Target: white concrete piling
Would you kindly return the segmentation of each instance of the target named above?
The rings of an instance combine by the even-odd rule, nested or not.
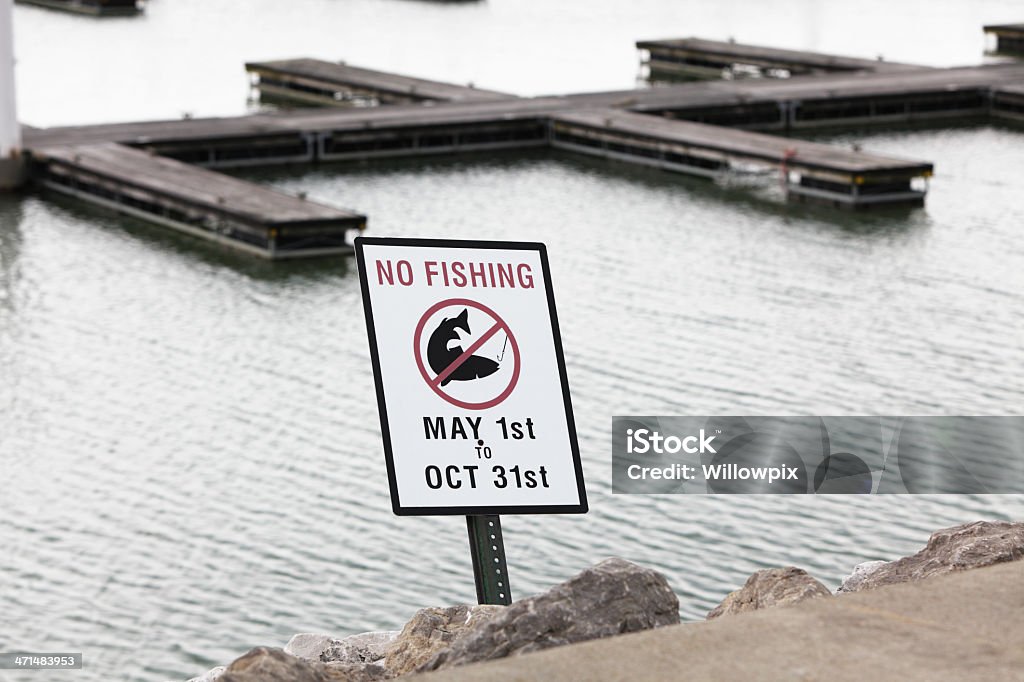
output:
[[[16,111],[13,32],[13,0],[0,0],[0,189],[10,189],[20,184],[24,177],[23,160],[21,153],[21,133]]]

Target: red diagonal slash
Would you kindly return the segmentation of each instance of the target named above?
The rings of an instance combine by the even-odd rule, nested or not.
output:
[[[503,326],[499,323],[495,323],[491,328],[475,341],[466,349],[447,367],[430,382],[436,387],[459,367],[477,350],[499,330]]]

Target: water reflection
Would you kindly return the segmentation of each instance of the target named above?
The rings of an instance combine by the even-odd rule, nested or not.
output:
[[[24,215],[22,198],[17,195],[0,193],[0,306],[13,312],[15,302],[18,277],[18,262],[23,240],[21,227]],[[0,323],[0,332],[12,322],[8,319],[7,324]]]

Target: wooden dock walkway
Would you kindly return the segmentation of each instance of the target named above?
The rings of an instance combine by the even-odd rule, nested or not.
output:
[[[350,253],[349,232],[365,228],[366,216],[323,205],[225,175],[113,143],[109,142],[86,145],[35,148],[32,153],[36,179],[43,187],[130,215],[173,227],[192,235],[223,244],[269,259],[277,259]]]
[[[547,145],[547,116],[560,106],[558,98],[478,103],[444,103],[433,106],[410,105],[349,109],[320,108],[234,117],[67,127],[24,131],[25,147],[30,150],[38,146],[73,145],[112,141],[215,169],[463,152],[485,151]]]
[[[1002,25],[987,25],[983,27],[984,33],[996,36],[996,52],[1014,54],[1024,54],[1024,24],[1004,24]]]
[[[801,75],[864,71],[875,72],[894,72],[929,68],[914,65],[796,50],[783,49],[725,41],[690,38],[637,41],[636,47],[647,54],[645,61],[654,76],[660,75],[711,78],[755,76],[780,78]]]
[[[36,178],[48,187],[272,257],[341,252],[344,231],[363,228],[366,218],[354,212],[321,207],[201,169],[327,162],[548,147],[705,177],[718,177],[750,166],[777,171],[790,200],[819,202],[840,208],[922,205],[933,165],[761,134],[753,131],[789,131],[828,126],[862,127],[933,120],[986,119],[1024,120],[1024,64],[1011,63],[958,68],[850,69],[793,77],[688,82],[655,88],[522,98],[342,65],[330,65],[331,88],[351,88],[382,106],[326,107],[269,112],[237,117],[125,123],[24,130],[24,149],[35,162]],[[389,88],[397,101],[410,95],[413,81],[422,101],[389,105]],[[199,213],[181,212],[193,194]],[[303,218],[298,205],[317,214]],[[135,196],[143,182],[145,198]],[[90,185],[93,176],[105,179]]]
[[[565,113],[553,117],[551,143],[556,148],[699,176],[718,177],[742,165],[744,172],[752,165],[771,172],[778,172],[788,196],[796,200],[854,209],[886,204],[913,206],[924,205],[925,190],[913,186],[915,179],[927,180],[933,173],[932,164],[849,150],[833,146],[696,123],[663,119],[611,109]]]
[[[263,100],[334,106],[371,106],[389,104],[451,101],[483,101],[499,99],[515,99],[514,95],[476,88],[471,85],[463,86],[386,72],[316,59],[301,58],[295,59],[246,63],[245,68],[254,77],[253,87],[259,91]]]
[[[258,115],[229,119],[203,119],[26,131],[26,145],[86,145],[109,140],[178,160],[219,168],[278,163],[345,161],[551,146],[706,177],[719,177],[738,164],[753,162],[777,167],[789,159],[794,164],[792,178],[787,175],[786,186],[792,199],[817,200],[837,207],[858,208],[887,204],[920,205],[925,193],[909,187],[912,179],[931,175],[931,163],[904,163],[862,152],[854,152],[739,130],[630,112],[608,105],[620,102],[619,92],[578,97],[548,97],[484,103],[446,103],[427,107],[412,105],[342,110],[324,109]]]
[[[134,15],[141,12],[141,5],[137,4],[136,0],[14,0],[18,3],[37,6],[69,12],[94,16],[121,16]]]
[[[994,89],[992,103],[992,113],[995,118],[1013,121],[1024,121],[1024,84],[1018,85],[1006,85]]]
[[[841,126],[891,125],[943,119],[982,117],[989,115],[992,91],[1004,85],[1024,83],[1024,64],[1011,63],[957,68],[874,73],[844,73],[784,79],[751,79],[739,81],[699,82],[652,89],[627,108],[635,111],[718,125],[764,130],[795,130]]]
[[[839,74],[793,78],[685,83],[655,88],[500,100],[338,109],[321,108],[264,113],[233,117],[121,123],[24,130],[26,147],[113,141],[146,148],[178,158],[215,167],[313,162],[332,134],[363,132],[370,139],[384,138],[388,131],[446,126],[504,125],[509,131],[541,122],[558,113],[580,109],[614,108],[730,127],[764,130],[790,130],[823,126],[889,124],[938,118],[954,119],[989,115],[993,93],[1024,84],[1024,64],[1001,64],[985,66],[926,70],[900,74],[882,73]]]

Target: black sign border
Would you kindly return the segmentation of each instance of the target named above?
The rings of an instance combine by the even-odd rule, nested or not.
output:
[[[539,242],[493,241],[359,236],[355,240],[355,250],[381,426],[393,513],[398,516],[529,514],[582,514],[589,512],[581,460],[555,303],[546,246]],[[448,249],[478,249],[536,251],[540,256],[555,350],[577,485],[579,505],[512,505],[490,506],[405,507],[400,504],[382,376],[363,248],[363,245],[441,248]]]

